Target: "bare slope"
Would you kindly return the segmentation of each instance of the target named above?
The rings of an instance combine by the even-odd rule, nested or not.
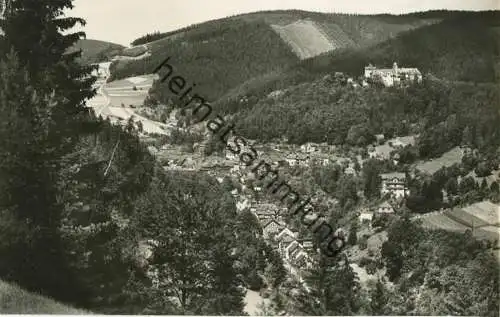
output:
[[[291,48],[296,55],[301,59],[305,59],[319,55],[333,50],[340,47],[334,44],[326,35],[313,21],[307,20],[300,20],[282,27],[278,25],[272,25],[272,27]],[[344,38],[347,37],[344,33]]]

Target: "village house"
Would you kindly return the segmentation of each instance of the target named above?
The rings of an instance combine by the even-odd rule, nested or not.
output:
[[[383,134],[377,134],[375,135],[376,143],[378,144],[382,144],[385,140],[385,135]]]
[[[279,248],[280,252],[285,260],[291,264],[298,267],[302,268],[310,266],[312,262],[303,245],[297,240],[288,236],[286,236],[282,241]]]
[[[276,205],[264,203],[265,204],[253,204],[250,210],[257,216],[260,221],[266,221],[269,219],[275,218],[279,216],[279,209]]]
[[[285,228],[281,230],[275,238],[278,242],[285,237],[288,236],[294,239],[295,239],[296,235],[296,233],[287,228]]]
[[[361,211],[358,216],[360,223],[367,223],[371,224],[371,223],[373,219],[374,213],[371,211],[365,210],[367,211]]]
[[[304,153],[312,153],[318,151],[318,145],[313,143],[307,143],[300,146],[300,150]]]
[[[389,202],[385,201],[384,201],[376,207],[376,212],[379,214],[391,214],[395,212],[394,208],[393,207]]]
[[[298,157],[295,153],[295,155],[291,155],[286,158],[286,162],[287,162],[289,166],[293,166],[298,165]]]
[[[405,197],[409,195],[409,191],[406,185],[406,177],[405,173],[393,172],[395,173],[386,173],[380,175],[382,185],[381,188],[381,195],[383,196],[388,195],[395,198],[401,198]]]
[[[248,199],[244,199],[236,202],[236,206],[237,210],[241,212],[242,211],[247,209],[250,208],[251,204]]]
[[[273,218],[270,218],[263,226],[263,234],[264,238],[268,239],[273,237],[278,233],[281,231],[284,226],[284,224],[280,222]]]
[[[422,75],[420,71],[416,68],[400,68],[395,61],[392,68],[386,69],[379,69],[371,64],[365,67],[364,77],[373,81],[382,83],[386,87],[398,86],[402,84],[406,84],[415,82],[420,83],[422,82]]]

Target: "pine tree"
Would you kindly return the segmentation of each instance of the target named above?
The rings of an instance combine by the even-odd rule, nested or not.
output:
[[[80,296],[63,291],[72,284],[64,258],[62,242],[58,231],[61,219],[60,204],[57,199],[56,183],[58,159],[56,152],[57,146],[50,141],[51,128],[54,124],[52,112],[59,102],[59,97],[55,94],[45,95],[33,86],[29,73],[22,68],[13,51],[0,66],[2,75],[0,79],[0,112],[10,121],[3,123],[0,132],[1,144],[0,151],[4,157],[0,171],[2,182],[1,210],[10,214],[27,234],[25,243],[18,244],[14,255],[8,250],[0,250],[4,266],[0,276],[17,282],[28,289],[45,293],[64,300],[70,300],[72,295]],[[3,238],[9,241],[18,241],[19,237],[9,236]]]
[[[370,303],[371,313],[374,315],[384,315],[385,313],[385,308],[388,302],[387,291],[382,281],[379,279],[376,284],[374,289],[370,291]]]
[[[74,301],[83,296],[75,285],[67,263],[68,258],[60,232],[63,204],[58,193],[57,184],[65,155],[72,152],[82,130],[88,130],[93,120],[86,111],[85,100],[95,94],[92,85],[96,79],[89,75],[93,68],[80,66],[76,60],[80,53],[67,51],[84,33],[61,34],[83,20],[63,17],[63,10],[72,8],[72,0],[16,0],[11,2],[0,22],[0,26],[4,34],[0,48],[0,60],[6,61],[2,64],[0,92],[2,111],[12,118],[0,131],[3,142],[1,151],[9,163],[2,166],[1,172],[4,180],[2,186],[1,209],[22,225],[18,227],[27,232],[26,243],[19,245],[16,255],[2,250],[1,258],[7,262],[0,273],[4,277],[17,282],[28,289],[40,292],[60,300]],[[17,241],[18,237],[8,237]]]
[[[86,25],[83,19],[62,16],[64,10],[73,8],[72,0],[60,0],[56,1],[46,0],[17,0],[11,2],[10,8],[6,11],[4,19],[0,20],[0,26],[4,33],[4,44],[0,50],[0,58],[13,49],[18,56],[20,65],[25,65],[30,78],[30,82],[41,94],[48,94],[54,91],[59,99],[58,105],[52,109],[52,117],[58,129],[52,129],[50,136],[53,142],[59,144],[59,150],[70,151],[78,136],[82,131],[90,128],[86,119],[89,115],[84,101],[96,94],[92,86],[95,82],[96,78],[90,75],[95,66],[83,66],[78,63],[78,59],[81,55],[81,51],[72,50],[72,46],[81,38],[85,36],[84,32],[62,34],[78,24]]]
[[[351,226],[351,230],[349,232],[348,239],[348,243],[352,245],[356,245],[357,241],[357,237],[358,225],[357,219],[356,219],[352,222]]]
[[[356,313],[359,308],[359,297],[360,285],[356,274],[349,265],[347,258],[343,259],[321,257],[319,261],[319,264],[308,271],[305,279],[305,283],[301,288],[295,302],[295,314],[316,315],[351,315]]]

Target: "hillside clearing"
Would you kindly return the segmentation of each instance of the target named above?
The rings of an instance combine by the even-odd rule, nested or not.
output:
[[[301,59],[307,59],[333,50],[337,48],[330,41],[325,33],[312,21],[305,20],[301,20],[282,27],[278,25],[270,25],[290,47],[297,56]]]

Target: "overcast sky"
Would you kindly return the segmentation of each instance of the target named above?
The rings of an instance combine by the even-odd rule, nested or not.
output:
[[[499,0],[378,0],[374,1],[362,0],[133,0],[74,0],[75,9],[71,11],[70,15],[84,18],[88,22],[84,30],[87,34],[87,38],[108,41],[128,46],[132,40],[147,33],[158,31],[164,32],[174,30],[192,24],[237,14],[266,10],[289,9],[300,9],[310,11],[372,14],[370,13],[392,13],[396,14],[437,9],[464,10],[482,10],[499,9]]]

